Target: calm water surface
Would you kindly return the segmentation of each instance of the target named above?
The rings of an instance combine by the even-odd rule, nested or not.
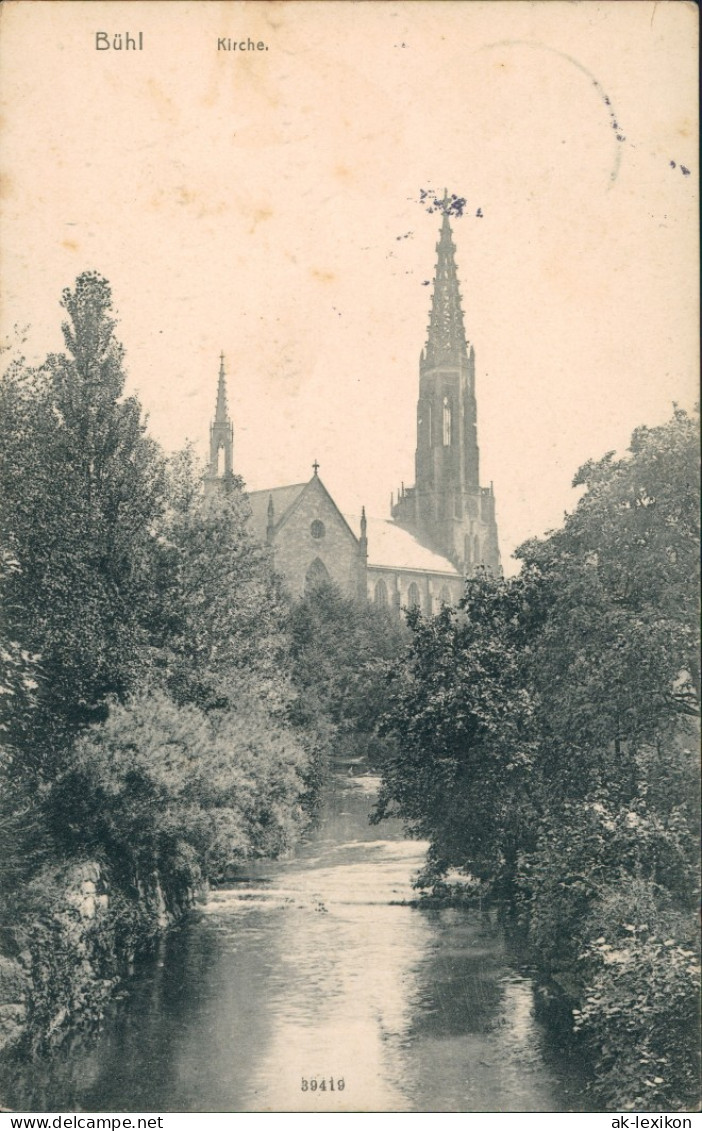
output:
[[[410,881],[422,863],[426,845],[404,840],[398,826],[368,826],[375,781],[345,776],[334,780],[321,827],[291,861],[255,866],[245,881],[213,893],[209,903],[175,931],[129,984],[129,993],[99,1034],[65,1044],[47,1060],[0,1073],[0,1096],[15,1110],[47,1111],[242,1112],[284,1111],[551,1112],[583,1109],[577,1072],[560,1058],[553,1041],[534,1018],[532,985],[507,948],[500,928],[473,910],[419,910],[400,903],[414,896]],[[317,1091],[303,1091],[303,1081],[317,1080]]]

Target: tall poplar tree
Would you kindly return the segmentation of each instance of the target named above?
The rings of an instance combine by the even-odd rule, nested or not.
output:
[[[162,462],[156,444],[147,438],[140,405],[135,397],[124,397],[124,352],[116,337],[110,285],[100,275],[87,271],[63,295],[65,353],[51,355],[37,372],[15,364],[2,379],[0,399],[5,421],[0,456],[0,488],[3,493],[4,541],[19,566],[5,581],[8,635],[39,660],[37,702],[29,737],[24,733],[17,767],[50,779],[81,727],[104,716],[107,696],[123,698],[139,681],[146,655],[152,528],[162,503]]]

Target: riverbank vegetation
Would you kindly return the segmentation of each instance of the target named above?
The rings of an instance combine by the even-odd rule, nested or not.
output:
[[[241,481],[233,477],[226,492],[207,497],[191,450],[168,459],[149,435],[138,400],[124,394],[125,368],[107,280],[87,272],[63,296],[65,349],[34,370],[16,356],[0,384],[3,620],[0,791],[0,885],[3,915],[0,1041],[25,1027],[39,1040],[100,1012],[120,973],[149,938],[191,904],[195,891],[255,855],[276,855],[293,844],[310,817],[324,740],[316,719],[303,717],[291,653],[290,608],[266,549],[255,542],[248,528],[248,505]]]
[[[593,1063],[597,1102],[611,1109],[682,1110],[699,1104],[699,847],[698,717],[700,689],[698,614],[699,574],[698,423],[679,409],[663,427],[637,429],[625,459],[609,455],[580,469],[573,482],[584,492],[561,529],[521,547],[522,572],[514,579],[471,578],[460,606],[431,618],[408,613],[413,636],[410,659],[394,667],[384,730],[391,739],[376,818],[396,814],[431,845],[423,885],[442,892],[458,874],[472,890],[496,901],[524,935],[546,995],[571,1012],[573,1036]]]
[[[326,748],[342,758],[374,766],[388,744],[378,736],[378,725],[385,709],[387,672],[390,665],[405,655],[411,635],[396,610],[359,601],[345,595],[333,584],[326,582],[292,603],[288,622],[292,678],[298,693],[299,722],[327,736]]]

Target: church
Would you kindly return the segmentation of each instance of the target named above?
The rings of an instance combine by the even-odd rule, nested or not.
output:
[[[309,481],[249,493],[252,528],[257,537],[271,547],[275,565],[291,593],[298,596],[323,581],[330,580],[344,592],[389,608],[418,607],[425,613],[437,612],[442,604],[455,604],[461,597],[465,578],[481,567],[495,575],[501,571],[493,487],[480,486],[474,349],[466,339],[451,226],[445,209],[440,234],[427,339],[420,356],[414,486],[401,488],[391,499],[391,519],[343,514],[324,485],[315,460]],[[227,408],[224,360],[221,356],[215,416],[210,429],[210,462],[204,485],[207,492],[218,491],[233,473],[233,427]]]

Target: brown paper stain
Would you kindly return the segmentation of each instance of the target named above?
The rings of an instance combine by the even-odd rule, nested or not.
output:
[[[169,209],[175,206],[193,211],[197,219],[220,215],[226,211],[228,206],[226,201],[221,200],[214,204],[206,194],[183,185],[178,185],[169,190],[161,189],[151,196],[148,202],[148,207],[151,211],[158,212]]]
[[[274,214],[272,210],[264,207],[255,209],[252,213],[252,223],[249,230],[252,234],[258,225],[272,218]]]
[[[147,83],[147,90],[152,103],[159,117],[170,124],[175,125],[179,118],[179,113],[172,99],[168,97],[160,86],[155,80],[150,78]]]
[[[269,0],[262,8],[263,21],[276,31],[283,25],[284,21],[282,18],[273,19],[274,14],[282,17],[285,7],[289,2],[289,0]]]
[[[198,194],[184,186],[178,186],[176,190],[174,198],[176,203],[182,206],[187,206],[196,203],[198,199]]]
[[[310,274],[316,279],[326,284],[333,282],[336,277],[332,272],[310,268]]]
[[[61,242],[61,246],[69,251],[76,252],[79,250],[79,245],[75,240],[66,239]]]

